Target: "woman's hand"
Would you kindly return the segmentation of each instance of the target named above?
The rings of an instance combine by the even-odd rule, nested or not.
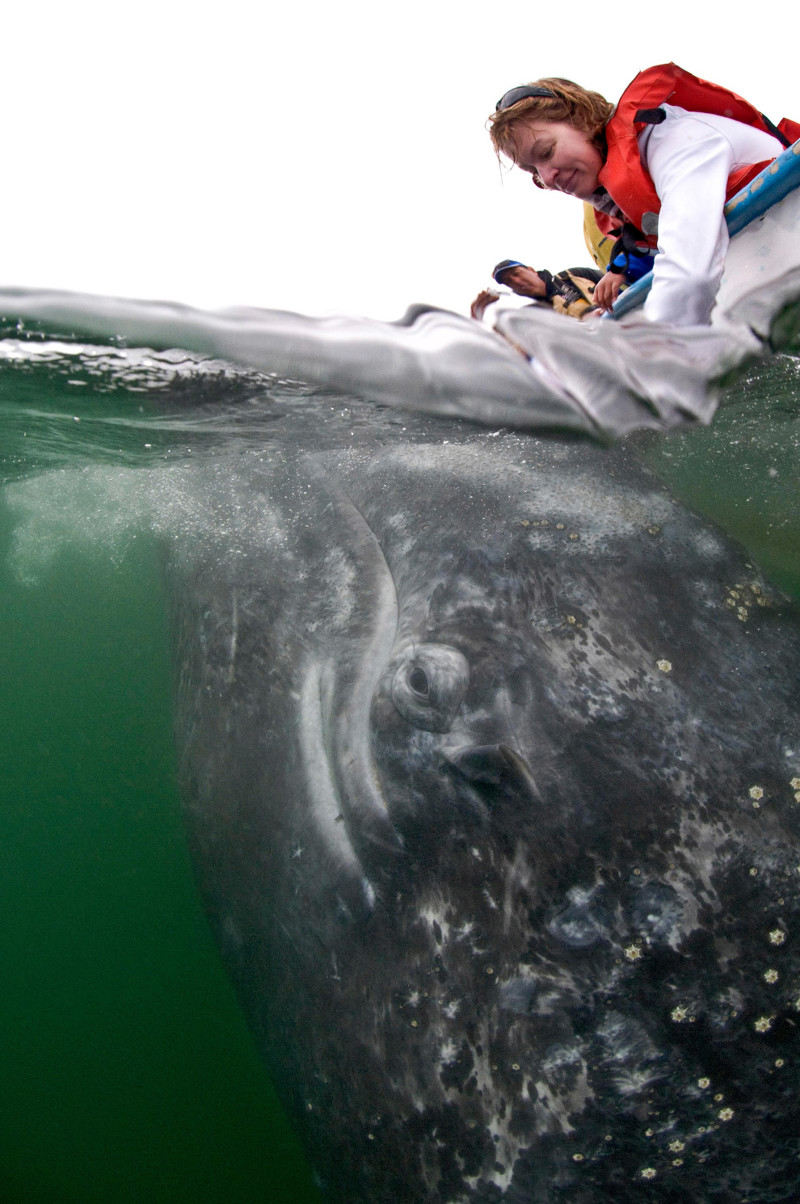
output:
[[[612,308],[624,281],[621,273],[607,272],[595,287],[593,295],[594,303],[604,312],[609,312]]]
[[[481,291],[471,304],[470,311],[471,317],[480,320],[488,307],[499,299],[499,294],[487,289]]]

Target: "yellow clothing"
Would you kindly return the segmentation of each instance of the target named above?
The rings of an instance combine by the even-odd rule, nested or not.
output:
[[[608,235],[602,234],[597,225],[594,209],[588,202],[584,202],[584,219],[583,232],[586,245],[594,261],[602,271],[606,271],[614,252],[616,240]]]
[[[579,270],[567,270],[554,277],[548,291],[548,300],[555,312],[578,318],[583,317],[587,312],[596,308],[593,297],[596,280],[582,275]]]

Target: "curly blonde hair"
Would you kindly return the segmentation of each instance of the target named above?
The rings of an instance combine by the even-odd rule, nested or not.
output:
[[[552,122],[565,122],[586,133],[605,159],[607,151],[605,135],[605,126],[614,111],[614,106],[599,93],[585,89],[572,81],[557,77],[538,79],[529,86],[548,89],[554,96],[525,98],[506,108],[497,110],[488,118],[490,135],[496,152],[516,163],[517,151],[515,136],[520,124],[532,118]],[[544,186],[536,173],[532,172],[533,180],[540,187]]]

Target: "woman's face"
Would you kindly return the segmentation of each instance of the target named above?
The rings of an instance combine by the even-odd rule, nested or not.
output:
[[[532,118],[526,121],[521,120],[514,130],[515,153],[514,164],[527,172],[537,174],[545,188],[560,191],[587,201],[598,188],[598,177],[603,165],[602,155],[586,133],[565,122],[549,122]]]

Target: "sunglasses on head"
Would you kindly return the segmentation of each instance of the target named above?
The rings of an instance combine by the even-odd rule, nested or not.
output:
[[[511,89],[505,93],[497,103],[495,111],[504,111],[523,99],[540,97],[547,98],[557,98],[555,93],[547,88],[535,86],[522,85]]]

